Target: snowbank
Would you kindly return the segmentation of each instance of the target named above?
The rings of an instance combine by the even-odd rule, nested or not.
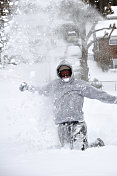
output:
[[[15,66],[10,66],[5,69],[0,70],[0,91],[1,93],[0,104],[0,174],[2,176],[25,176],[23,175],[32,176],[50,176],[54,175],[59,176],[79,176],[117,176],[116,162],[117,164],[117,137],[117,117],[116,119],[117,111],[117,106],[102,103],[96,100],[85,99],[84,108],[84,114],[85,118],[88,128],[88,136],[89,142],[94,141],[97,137],[101,137],[104,141],[106,145],[105,147],[88,149],[84,152],[75,150],[72,151],[68,149],[60,149],[60,145],[58,140],[57,131],[57,127],[54,123],[54,116],[52,110],[52,104],[48,98],[27,92],[20,92],[18,88],[21,82],[24,81],[31,83],[35,85],[41,85],[44,78],[39,76],[39,65],[27,65],[23,65]],[[95,73],[97,77],[98,70],[94,65],[90,63],[92,70],[91,75]],[[107,73],[103,75],[105,78],[109,76]],[[116,95],[117,93],[116,91],[110,92]],[[109,74],[111,78],[111,73],[109,73]],[[116,72],[114,75],[116,76]]]

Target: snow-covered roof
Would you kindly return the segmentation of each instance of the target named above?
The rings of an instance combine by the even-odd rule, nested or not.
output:
[[[117,20],[105,20],[103,21],[99,21],[97,25],[96,26],[96,30],[104,28],[109,28],[110,25],[114,26],[113,25],[114,23],[117,28]],[[96,32],[96,37],[99,38],[103,37],[106,33],[110,34],[111,30],[110,28],[110,30],[106,29],[103,29],[103,30]],[[112,34],[111,36],[117,36],[117,29],[115,29]]]
[[[108,20],[109,19],[113,18],[114,20],[116,18],[117,20],[117,6],[111,6],[111,7],[114,12],[115,13],[107,15]]]

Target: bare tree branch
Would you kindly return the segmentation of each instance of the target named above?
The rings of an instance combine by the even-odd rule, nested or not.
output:
[[[110,33],[109,38],[109,40],[114,30],[117,29],[116,25],[114,24],[113,23],[112,30]]]
[[[102,30],[109,30],[113,28],[109,26],[108,28],[104,28],[98,29],[93,31],[92,34],[98,32]]]
[[[95,27],[98,22],[95,22],[91,28],[88,34],[87,35],[86,40],[88,40],[93,33],[93,31]]]
[[[100,40],[98,39],[90,41],[88,45],[87,44],[87,48],[88,48],[94,43]]]
[[[110,39],[111,36],[113,32],[116,29],[116,26],[114,25],[111,28],[108,28],[108,29],[111,29],[111,31],[107,38]],[[89,44],[87,46],[88,49],[92,44],[100,40],[99,39],[93,40],[91,42],[89,42]],[[107,34],[104,35],[103,38],[107,35]],[[103,29],[99,29],[98,31]],[[104,28],[103,28],[104,29]]]
[[[114,23],[113,26],[111,25],[108,28],[101,28],[101,29],[98,29],[93,31],[94,27],[96,26],[96,23],[92,27],[89,33],[88,33],[88,35],[87,35],[86,40],[88,40],[92,34],[94,34],[95,33],[103,30],[111,30],[111,33],[110,32],[109,39],[113,31],[114,31],[114,29],[116,29],[116,27]],[[95,40],[90,42],[90,43],[88,44],[87,48],[89,48],[93,43],[96,42]],[[104,38],[105,36],[103,37]],[[112,30],[111,29],[112,29]],[[106,34],[105,34],[106,35]]]

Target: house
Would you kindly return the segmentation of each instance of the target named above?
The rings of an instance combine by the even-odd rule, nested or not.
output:
[[[96,42],[94,44],[94,59],[98,62],[102,63],[102,64],[107,66],[111,68],[117,68],[117,19],[115,19],[115,18],[111,20],[109,15],[109,19],[103,21],[99,21],[97,25],[96,26],[96,30],[100,29],[104,29],[99,31],[94,35],[94,37]],[[113,17],[117,16],[117,15],[113,14],[111,14],[115,16]],[[117,7],[116,5],[116,9],[117,11]]]

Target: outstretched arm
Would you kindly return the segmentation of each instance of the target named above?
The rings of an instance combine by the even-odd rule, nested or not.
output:
[[[117,96],[114,96],[109,94],[104,91],[97,89],[89,84],[90,83],[85,83],[85,81],[82,85],[82,89],[81,94],[85,97],[92,99],[96,99],[102,102],[107,103],[113,104],[117,104]]]
[[[50,92],[51,88],[51,84],[48,84],[48,85],[41,88],[30,85],[29,85],[25,82],[21,83],[21,84],[19,88],[20,92],[21,90],[22,92],[27,90],[33,93],[36,92],[37,92],[41,95],[43,95],[48,96]]]

